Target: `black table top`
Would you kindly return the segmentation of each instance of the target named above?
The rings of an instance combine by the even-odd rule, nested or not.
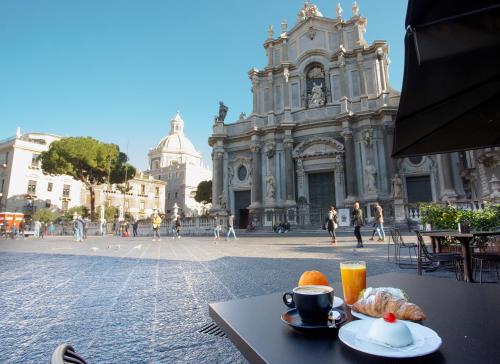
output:
[[[462,238],[460,237],[467,238],[471,238],[475,236],[491,236],[500,235],[500,231],[472,231],[469,233],[461,233],[457,231],[420,231],[421,235],[425,236],[438,237],[449,237]]]
[[[428,317],[424,324],[436,331],[443,341],[441,348],[435,353],[419,358],[403,360],[410,363],[499,363],[500,354],[500,285],[493,284],[472,285],[446,278],[425,277],[401,273],[390,273],[367,278],[367,285],[376,287],[387,286],[402,288],[408,294],[412,302],[417,303],[424,311]],[[209,306],[210,315],[247,359],[252,363],[359,363],[363,362],[376,363],[394,363],[403,361],[377,357],[358,352],[344,345],[335,334],[312,335],[308,333],[297,332],[281,322],[280,317],[287,309],[282,300],[282,292],[274,294],[211,304]],[[335,292],[342,296],[341,285],[338,283],[333,285]]]

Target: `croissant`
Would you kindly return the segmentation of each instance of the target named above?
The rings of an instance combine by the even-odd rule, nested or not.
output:
[[[392,312],[398,319],[416,321],[425,320],[426,316],[420,307],[403,299],[395,298],[387,291],[379,291],[374,294],[359,300],[351,306],[353,310],[373,317],[381,317],[386,313]]]

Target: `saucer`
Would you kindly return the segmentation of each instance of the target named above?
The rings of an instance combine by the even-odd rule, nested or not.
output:
[[[323,330],[336,330],[340,328],[346,321],[346,314],[342,311],[337,311],[340,315],[340,319],[335,322],[328,320],[327,322],[318,324],[308,323],[303,322],[296,308],[289,310],[282,315],[281,320],[286,324],[298,330],[306,331]]]

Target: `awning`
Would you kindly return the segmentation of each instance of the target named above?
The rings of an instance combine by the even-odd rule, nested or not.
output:
[[[395,127],[393,157],[399,158],[415,155],[442,153],[495,146],[500,145],[500,4],[498,0],[409,0],[406,21],[407,32],[405,38],[405,63],[403,85]]]

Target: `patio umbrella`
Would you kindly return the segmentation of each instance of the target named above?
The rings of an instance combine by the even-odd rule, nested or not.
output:
[[[409,0],[406,21],[407,32],[405,38],[405,63],[403,85],[395,127],[393,157],[397,158],[415,155],[442,153],[500,145],[500,4],[498,0]]]

